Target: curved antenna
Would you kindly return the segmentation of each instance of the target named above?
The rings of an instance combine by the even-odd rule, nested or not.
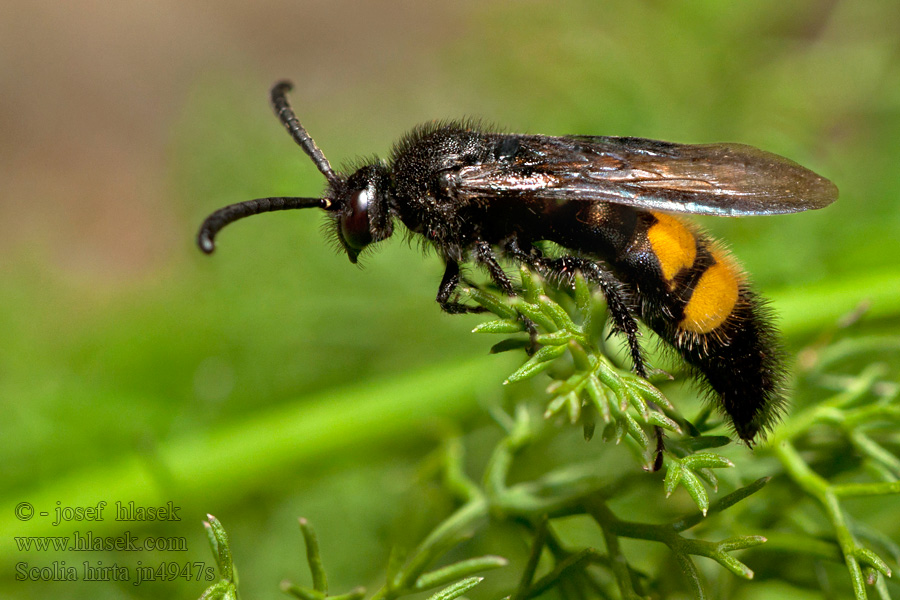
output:
[[[339,179],[333,170],[329,162],[302,125],[300,124],[287,99],[287,92],[293,89],[293,83],[287,80],[283,80],[276,83],[271,90],[270,95],[272,106],[279,119],[295,141],[310,157],[329,182],[333,183]]]
[[[218,232],[227,225],[237,220],[250,216],[262,213],[283,210],[310,208],[327,208],[332,203],[326,198],[271,197],[267,198],[256,199],[229,205],[213,212],[202,224],[197,235],[197,244],[204,253],[211,254],[215,248],[214,239]]]

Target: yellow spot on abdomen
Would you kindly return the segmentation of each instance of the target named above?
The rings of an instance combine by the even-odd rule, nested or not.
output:
[[[679,329],[698,334],[706,334],[721,326],[732,312],[738,299],[740,272],[721,250],[715,250],[712,254],[716,262],[705,271],[698,281],[684,310],[684,318],[679,324]]]
[[[681,269],[691,267],[696,259],[696,243],[694,235],[680,220],[667,214],[652,212],[657,221],[646,231],[653,252],[657,258],[661,268],[663,276],[671,290],[673,280]]]

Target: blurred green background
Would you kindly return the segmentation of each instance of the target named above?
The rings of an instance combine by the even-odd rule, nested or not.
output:
[[[501,384],[517,357],[486,355],[493,340],[468,334],[479,318],[443,316],[433,301],[443,266],[397,236],[357,268],[322,239],[320,214],[312,211],[257,217],[225,231],[214,257],[202,256],[193,245],[194,231],[209,211],[229,203],[267,195],[319,195],[324,180],[272,116],[266,93],[276,78],[294,79],[293,104],[301,120],[335,166],[386,153],[410,126],[435,118],[477,116],[513,132],[639,136],[691,143],[735,141],[783,154],[834,180],[841,199],[825,211],[769,218],[701,220],[704,227],[730,244],[764,294],[777,299],[793,350],[812,338],[823,321],[803,321],[810,312],[833,320],[867,296],[867,285],[897,286],[900,225],[900,3],[882,0],[711,2],[465,1],[452,3],[313,1],[102,3],[11,0],[0,20],[0,153],[0,407],[0,598],[193,598],[207,582],[14,582],[16,562],[42,567],[61,560],[80,569],[84,560],[127,565],[211,561],[200,522],[208,511],[221,519],[232,535],[244,598],[277,598],[280,579],[305,580],[296,516],[305,516],[316,526],[334,590],[379,583],[391,540],[415,541],[437,519],[415,486],[421,460],[449,430],[486,428],[485,407],[502,400]],[[101,535],[186,536],[186,552],[26,552],[16,548],[13,535],[68,535],[76,529]],[[49,516],[18,521],[13,507],[26,500],[39,512],[103,501],[180,505],[180,523],[80,522],[52,526]],[[873,305],[873,327],[896,334],[900,302]],[[853,292],[844,304],[810,306],[808,297],[835,289]]]

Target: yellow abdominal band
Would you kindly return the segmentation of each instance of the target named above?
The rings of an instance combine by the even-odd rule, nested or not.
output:
[[[712,255],[715,261],[700,277],[684,310],[684,317],[678,326],[682,330],[697,334],[706,334],[721,326],[732,312],[738,299],[739,291],[740,273],[729,258],[726,252],[718,248],[712,248]],[[647,234],[652,249],[659,263],[663,277],[671,291],[675,289],[675,278],[682,269],[688,269],[693,266],[697,256],[696,239],[692,231],[679,220],[667,214],[653,212],[656,222],[648,229]]]

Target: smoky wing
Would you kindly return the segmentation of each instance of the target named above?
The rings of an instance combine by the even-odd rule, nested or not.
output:
[[[727,143],[699,145],[684,145],[637,138],[581,136],[577,137],[509,136],[497,135],[498,147],[510,148],[510,138],[515,138],[516,152],[505,159],[462,167],[448,182],[461,200],[517,196],[541,199],[603,201],[656,210],[725,216],[739,216],[789,213],[821,208],[833,202],[839,196],[836,186],[828,180],[788,159],[747,145]]]

